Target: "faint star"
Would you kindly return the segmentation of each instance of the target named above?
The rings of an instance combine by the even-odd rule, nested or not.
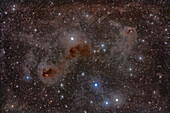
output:
[[[87,13],[86,17],[90,16],[88,15]]]
[[[80,74],[83,76],[86,74],[83,72]]]
[[[65,85],[62,83],[59,85],[62,87]]]
[[[151,16],[153,16],[153,14],[148,15]]]
[[[139,58],[139,60],[142,60],[143,59],[140,55]]]
[[[102,44],[100,45],[103,47],[106,45]]]
[[[129,68],[129,71],[132,71],[132,68]]]

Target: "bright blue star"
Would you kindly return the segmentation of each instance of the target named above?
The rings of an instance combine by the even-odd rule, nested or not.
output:
[[[25,76],[24,75],[23,80],[26,82],[31,82],[32,81],[32,77],[29,75]]]
[[[29,80],[30,78],[30,76],[26,76],[26,79]]]
[[[110,103],[107,101],[105,101],[105,104],[108,105]]]
[[[94,88],[98,88],[99,86],[100,85],[96,82],[94,82],[93,85]]]

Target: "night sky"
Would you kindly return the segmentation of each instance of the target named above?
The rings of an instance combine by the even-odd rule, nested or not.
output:
[[[130,0],[102,0],[98,1],[94,0],[51,0],[33,0],[29,2],[25,0],[1,0],[0,5],[0,71],[1,87],[0,92],[1,102],[1,107],[0,112],[5,113],[170,113],[168,102],[168,74],[170,77],[170,37],[169,33],[170,17],[170,3],[166,0],[145,1],[139,0],[134,1]]]

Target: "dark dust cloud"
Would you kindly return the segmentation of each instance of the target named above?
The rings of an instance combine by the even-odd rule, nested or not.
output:
[[[170,13],[168,0],[147,1],[137,0],[136,1],[118,0],[109,1],[105,0],[96,1],[88,0],[87,1],[69,0],[49,1],[37,0],[30,2],[24,0],[16,1],[2,0],[0,7],[0,24],[1,28],[0,47],[1,99],[1,112],[4,113],[169,113],[168,98],[169,93],[167,89],[168,88],[169,62],[170,55],[169,50],[170,44],[169,37],[169,13]]]

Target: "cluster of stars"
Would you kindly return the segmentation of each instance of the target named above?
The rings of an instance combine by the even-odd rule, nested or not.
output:
[[[126,4],[123,2],[110,4],[108,3],[103,4],[99,2],[86,4],[75,3],[73,0],[71,4],[64,4],[60,5],[53,2],[42,4],[42,1],[38,4],[25,5],[16,3],[8,6],[0,11],[0,15],[2,18],[2,38],[0,52],[0,66],[2,73],[1,79],[2,83],[2,94],[4,98],[2,112],[47,112],[51,113],[56,112],[82,112],[86,113],[91,112],[132,112],[159,112],[166,113],[167,106],[166,89],[164,85],[168,75],[164,60],[169,52],[165,49],[161,49],[168,46],[169,34],[167,24],[167,15],[156,6],[145,5],[134,2]],[[87,57],[80,57],[66,60],[65,55],[69,47],[73,47],[80,42],[81,41],[90,46],[88,50],[80,47],[82,55],[87,51],[91,54]],[[41,76],[43,69],[48,69],[44,72],[54,76],[45,77]],[[76,53],[73,48],[72,53]],[[73,54],[74,58],[77,55]]]

